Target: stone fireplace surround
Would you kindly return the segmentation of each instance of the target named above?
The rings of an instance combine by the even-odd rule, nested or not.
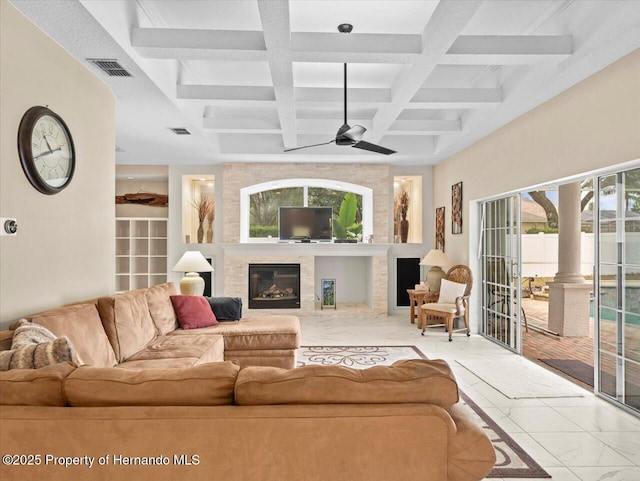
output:
[[[316,308],[316,295],[320,287],[315,285],[315,262],[322,262],[322,257],[351,256],[365,257],[366,268],[356,274],[367,287],[367,295],[363,302],[375,313],[386,313],[388,308],[388,259],[390,223],[390,168],[386,165],[299,163],[226,163],[223,168],[223,194],[224,216],[222,249],[224,253],[224,295],[242,296],[244,306],[248,311],[248,264],[253,263],[299,263],[301,280],[300,293],[300,313],[314,312]],[[375,244],[334,244],[240,243],[240,190],[248,186],[277,180],[308,178],[339,182],[346,181],[373,189],[373,231]],[[292,313],[292,309],[283,309],[282,313]],[[269,310],[269,313],[276,313],[280,310]]]

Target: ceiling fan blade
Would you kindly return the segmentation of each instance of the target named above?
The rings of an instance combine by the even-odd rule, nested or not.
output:
[[[342,134],[342,136],[354,141],[357,142],[361,140],[363,135],[367,129],[359,125],[355,125]]]
[[[331,141],[323,143],[309,145],[295,148],[287,149],[284,150],[284,152],[288,152],[313,147],[331,144],[331,143],[335,142],[335,140],[331,140]]]
[[[353,145],[353,147],[386,155],[392,154],[397,152],[396,151],[364,141],[360,141]]]

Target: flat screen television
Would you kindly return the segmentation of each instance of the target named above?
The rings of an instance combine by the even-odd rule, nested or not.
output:
[[[279,239],[285,241],[289,240],[310,241],[330,241],[332,238],[332,207],[279,207]]]

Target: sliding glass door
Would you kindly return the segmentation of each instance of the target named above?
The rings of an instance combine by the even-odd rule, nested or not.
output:
[[[516,195],[496,200],[484,202],[481,206],[482,210],[482,249],[481,253],[482,267],[482,334],[516,352],[521,353],[521,311],[519,307],[521,300],[520,262],[521,258],[520,237],[520,196]]]
[[[596,392],[640,412],[640,169],[598,177],[597,182],[597,223],[597,292],[595,309],[596,355]]]

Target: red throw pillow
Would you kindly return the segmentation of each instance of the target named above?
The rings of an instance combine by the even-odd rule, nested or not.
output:
[[[205,327],[219,324],[206,298],[202,296],[188,295],[172,295],[170,298],[174,308],[180,326],[184,329],[192,329]]]

